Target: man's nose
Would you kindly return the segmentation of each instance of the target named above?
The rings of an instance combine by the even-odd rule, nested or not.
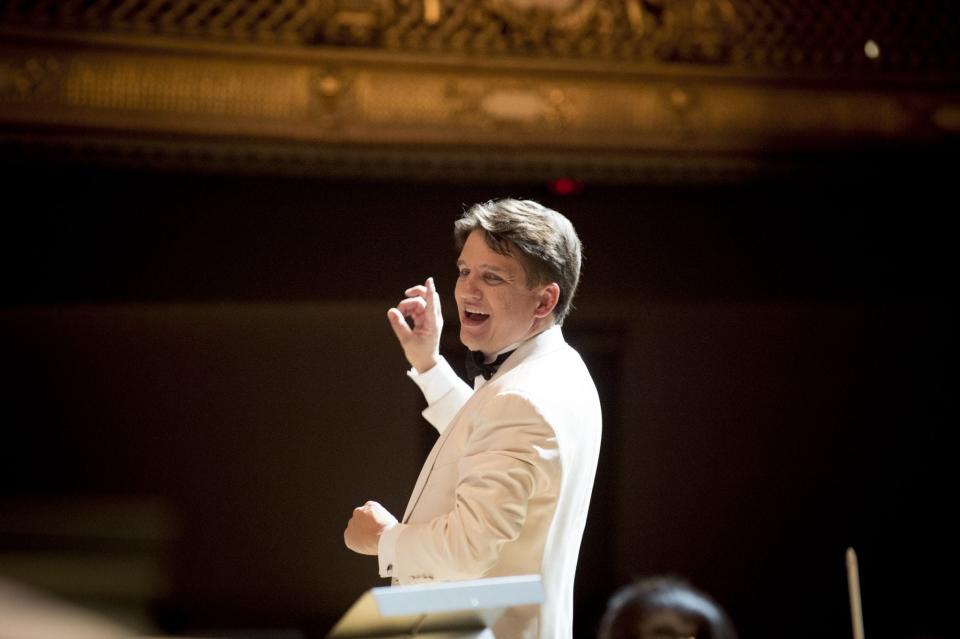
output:
[[[479,298],[481,295],[481,291],[476,278],[473,274],[469,274],[466,276],[459,279],[458,284],[459,291],[463,296],[475,299]]]

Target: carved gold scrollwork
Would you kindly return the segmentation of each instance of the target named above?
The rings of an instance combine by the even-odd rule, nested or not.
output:
[[[441,18],[441,0],[423,0],[423,11],[424,21],[428,24],[435,24],[439,22]]]
[[[658,56],[669,61],[723,62],[740,26],[731,0],[527,0],[479,0],[454,2],[439,0],[399,0],[382,2],[354,0],[349,11],[341,7],[322,18],[326,24],[323,41],[370,43],[377,25],[381,25],[379,44],[399,50],[452,51],[467,54],[532,54],[536,55],[643,59]],[[344,31],[344,24],[349,24],[353,30]]]
[[[582,31],[597,12],[598,0],[487,0],[487,5],[492,12],[499,15],[512,24],[536,31],[545,32],[544,27],[568,33]]]
[[[731,0],[680,0],[668,3],[664,0],[648,1],[644,4],[661,8],[662,32],[657,36],[661,43],[658,57],[666,61],[719,63],[729,60],[729,51],[742,28]]]
[[[321,29],[320,37],[322,41],[336,44],[371,45],[378,41],[385,27],[396,20],[396,3],[391,0],[328,0],[320,2],[319,14]]]
[[[306,47],[345,46],[439,54],[597,60],[611,62],[730,64],[748,71],[761,68],[865,71],[879,78],[891,73],[919,71],[952,81],[959,69],[956,44],[960,2],[941,2],[933,13],[926,4],[901,0],[871,4],[871,11],[849,11],[831,0],[49,0],[0,0],[0,40],[6,32],[68,33],[83,38],[105,32],[130,37],[156,37],[240,43],[285,44]]]
[[[8,61],[0,66],[0,100],[11,102],[21,102],[44,101],[52,99],[61,89],[64,65],[60,60],[54,57],[30,57],[25,59]]]
[[[625,6],[628,20],[631,27],[634,32],[642,35],[646,24],[644,13],[639,0],[625,0]]]

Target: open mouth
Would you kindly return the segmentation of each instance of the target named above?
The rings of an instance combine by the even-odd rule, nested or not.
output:
[[[474,325],[479,324],[483,322],[489,318],[489,315],[483,313],[467,311],[465,309],[464,314],[464,319],[470,324]]]

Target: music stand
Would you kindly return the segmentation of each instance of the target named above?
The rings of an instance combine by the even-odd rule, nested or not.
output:
[[[474,580],[373,588],[364,593],[351,607],[328,634],[328,639],[350,638],[413,637],[428,637],[432,639],[485,639],[494,637],[489,629],[507,607],[542,603],[544,596],[540,575],[525,575]]]

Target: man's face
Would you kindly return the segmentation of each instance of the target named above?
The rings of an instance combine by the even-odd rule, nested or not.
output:
[[[487,245],[483,231],[475,230],[468,236],[457,262],[458,276],[455,293],[461,327],[460,339],[469,350],[483,352],[488,358],[509,345],[522,341],[539,330],[538,313],[543,287],[528,288],[525,271],[522,265],[515,257],[502,255],[494,251]]]

